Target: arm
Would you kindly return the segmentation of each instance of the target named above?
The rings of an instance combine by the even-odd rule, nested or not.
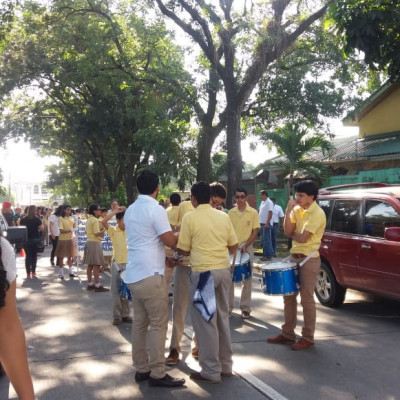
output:
[[[118,206],[117,208],[113,210],[105,216],[101,222],[105,229],[107,230],[109,226],[108,223],[108,222],[112,217],[118,213],[122,212],[126,210],[126,207],[122,206]]]
[[[165,245],[171,248],[173,248],[176,246],[178,239],[178,235],[173,233],[172,231],[169,231],[159,236],[161,240],[164,244]]]
[[[186,251],[179,248],[177,248],[178,255],[179,254],[184,256],[188,256],[190,255],[190,251]]]
[[[50,221],[50,231],[52,240],[55,240],[55,236],[56,238],[54,231],[54,221]]]
[[[268,229],[270,225],[270,222],[272,218],[273,212],[271,211],[269,211],[267,220],[264,226],[264,229]]]
[[[302,233],[297,233],[295,232],[296,224],[291,222],[290,217],[291,212],[294,207],[296,204],[295,200],[290,199],[288,203],[285,214],[284,225],[284,232],[287,237],[290,238],[299,243],[306,243],[309,239],[311,237],[311,233],[307,231],[303,231]]]
[[[236,245],[228,246],[229,253],[234,254],[236,254],[238,247],[238,243],[234,244]]]
[[[16,291],[16,281],[11,282],[10,288],[6,293],[6,305],[0,309],[0,349],[1,361],[6,373],[17,393],[20,400],[34,400],[34,392],[28,364],[25,339],[23,328],[18,314],[15,295]]]
[[[252,244],[257,237],[258,233],[258,228],[254,228],[256,229],[253,229],[251,234],[249,238],[245,243],[241,250],[243,252],[241,253],[246,252],[247,248]]]

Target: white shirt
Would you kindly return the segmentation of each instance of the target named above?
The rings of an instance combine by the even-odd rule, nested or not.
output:
[[[274,203],[268,198],[266,200],[261,202],[259,210],[259,218],[260,224],[265,224],[267,221],[269,216],[269,212],[273,210]],[[272,223],[272,217],[270,223],[271,225]]]
[[[159,202],[147,195],[139,195],[137,200],[126,210],[124,217],[127,239],[128,255],[127,266],[124,279],[125,283],[134,283],[154,275],[164,275],[165,267],[165,247],[159,236],[171,230],[167,215],[166,210],[157,203]]]
[[[279,205],[275,204],[273,208],[272,223],[280,223],[280,218],[283,218],[285,215],[282,209]]]
[[[58,221],[59,217],[53,214],[49,217],[49,232],[50,230],[50,223],[53,222],[53,231],[56,237],[60,235],[60,230],[58,226]]]
[[[9,283],[12,283],[16,278],[16,264],[14,248],[11,245],[5,238],[1,237],[0,236],[0,240],[2,255],[2,260],[5,272],[7,273],[6,278]]]

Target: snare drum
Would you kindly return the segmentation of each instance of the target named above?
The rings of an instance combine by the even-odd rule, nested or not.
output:
[[[232,282],[240,282],[245,281],[251,278],[252,272],[249,252],[242,253],[238,250],[236,255],[235,266],[233,272],[232,278]],[[230,255],[230,265],[232,265],[233,255]]]
[[[131,301],[132,300],[132,296],[130,291],[127,285],[124,281],[125,273],[127,271],[122,271],[120,274],[120,289],[119,287],[120,297],[123,299]]]
[[[300,288],[298,268],[297,264],[290,262],[278,262],[270,264],[262,266],[263,286],[263,293],[270,295],[288,295],[297,294]]]

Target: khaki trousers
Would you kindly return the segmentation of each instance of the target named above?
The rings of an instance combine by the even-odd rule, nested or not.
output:
[[[173,322],[170,346],[170,350],[175,349],[179,352],[181,352],[181,348],[180,344],[184,331],[185,317],[189,302],[189,277],[192,269],[188,266],[182,265],[176,265],[175,270],[174,292],[172,310],[172,322]]]
[[[251,307],[252,285],[252,276],[250,279],[241,282],[241,292],[240,303],[239,308],[240,306],[241,311],[246,311],[250,313],[251,311]],[[234,308],[235,304],[234,298],[235,284],[236,283],[232,282],[230,287],[229,300],[229,313],[231,314]],[[250,263],[253,268],[254,254],[254,250],[252,245],[247,248],[247,252],[249,253],[250,257]]]
[[[132,329],[132,357],[133,363],[138,372],[147,372],[151,370],[151,377],[161,380],[165,375],[165,345],[168,322],[168,293],[164,275],[155,275],[129,285],[128,286],[132,294],[132,299],[134,314]],[[146,337],[148,333],[150,341],[146,347]],[[145,348],[149,349],[148,353]]]
[[[216,380],[221,380],[221,372],[227,373],[232,372],[232,352],[229,321],[228,312],[229,308],[228,301],[231,278],[230,269],[226,269],[210,270],[214,279],[217,310],[210,322],[205,321],[198,310],[193,307],[192,300],[199,281],[200,272],[192,272],[190,277],[189,292],[191,318],[199,349],[199,363],[201,367],[201,375],[205,378]]]
[[[122,318],[130,316],[130,308],[129,301],[121,298],[119,290],[120,288],[120,272],[125,271],[126,267],[126,263],[117,264],[113,259],[111,269],[111,284],[112,304],[112,308],[113,318]]]
[[[302,329],[302,338],[310,342],[314,343],[314,336],[316,321],[316,307],[314,297],[314,291],[321,263],[320,257],[312,258],[305,263],[299,270],[300,284],[300,295],[303,312],[304,325]],[[282,335],[289,339],[296,340],[295,330],[297,323],[297,294],[284,296],[284,314],[285,322],[282,326]],[[290,261],[299,262],[303,259],[293,258]]]

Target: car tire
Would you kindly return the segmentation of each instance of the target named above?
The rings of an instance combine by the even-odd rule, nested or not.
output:
[[[337,307],[343,304],[346,294],[346,290],[343,286],[339,285],[329,265],[322,260],[320,271],[319,272],[315,289],[315,293],[318,299],[321,304],[327,307]]]

